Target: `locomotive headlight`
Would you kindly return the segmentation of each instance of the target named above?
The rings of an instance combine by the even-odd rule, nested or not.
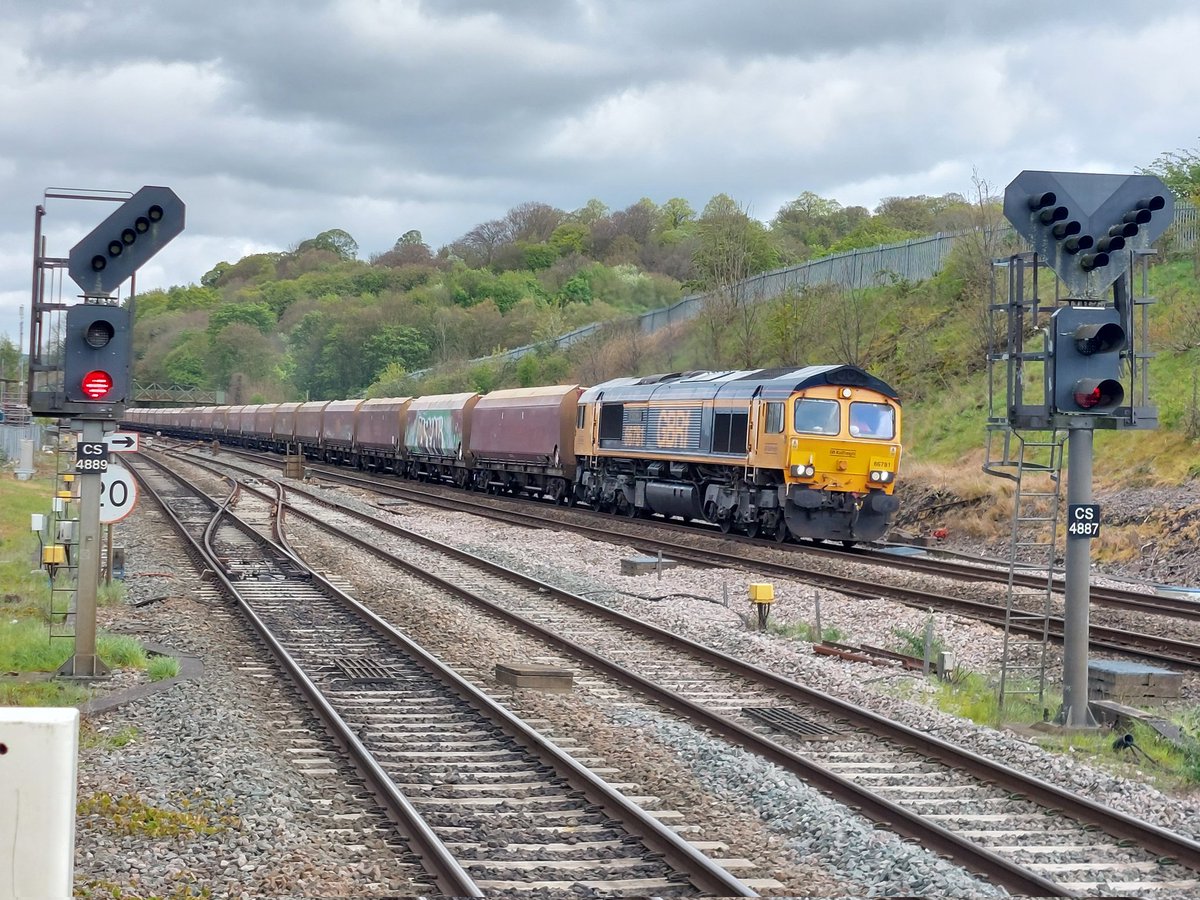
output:
[[[791,473],[793,477],[811,477],[815,474],[815,469],[813,465],[809,464],[810,465],[795,465],[791,466]]]

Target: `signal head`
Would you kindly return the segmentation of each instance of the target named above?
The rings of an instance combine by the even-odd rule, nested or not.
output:
[[[1082,227],[1079,221],[1075,220],[1070,220],[1058,224],[1053,227],[1052,232],[1055,238],[1060,240],[1080,233]]]
[[[1042,209],[1038,214],[1038,218],[1042,223],[1047,225],[1062,221],[1068,218],[1069,212],[1065,206],[1055,206]]]

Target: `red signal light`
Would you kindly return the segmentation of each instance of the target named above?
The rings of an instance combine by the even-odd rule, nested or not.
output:
[[[82,393],[91,400],[98,400],[108,393],[113,388],[113,380],[109,373],[101,370],[95,370],[86,374],[81,381]]]

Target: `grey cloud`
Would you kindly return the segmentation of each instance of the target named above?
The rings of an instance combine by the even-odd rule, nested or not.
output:
[[[0,227],[9,247],[31,244],[31,210],[48,184],[134,189],[146,183],[171,184],[189,205],[189,225],[161,269],[170,284],[196,280],[214,263],[190,248],[233,255],[247,247],[283,249],[332,226],[349,230],[366,254],[386,250],[403,231],[416,227],[434,244],[445,243],[520,202],[538,200],[571,210],[596,196],[612,207],[682,195],[699,208],[716,192],[727,192],[768,220],[779,200],[807,190],[874,207],[879,198],[842,198],[831,192],[882,183],[933,194],[969,189],[969,182],[930,181],[933,172],[969,173],[973,165],[1001,188],[1020,169],[1108,165],[1128,170],[1178,146],[1194,146],[1200,101],[1187,89],[1200,15],[1180,0],[1165,0],[1131,17],[1129,4],[1096,2],[1085,9],[1020,0],[876,0],[838,4],[777,0],[508,0],[175,2],[130,0],[120,5],[16,0],[8,5],[0,48]],[[0,332],[15,332],[15,298],[28,291],[29,263],[0,255]],[[1118,65],[1124,48],[1155,28],[1155,41],[1172,45],[1153,66]],[[415,18],[403,29],[368,21],[398,11]],[[60,240],[66,217],[48,223]]]

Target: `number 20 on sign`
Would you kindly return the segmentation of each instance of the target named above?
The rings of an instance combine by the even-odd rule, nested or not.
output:
[[[1096,504],[1070,504],[1068,508],[1068,514],[1067,533],[1068,539],[1090,539],[1098,537],[1100,532],[1100,506]]]

